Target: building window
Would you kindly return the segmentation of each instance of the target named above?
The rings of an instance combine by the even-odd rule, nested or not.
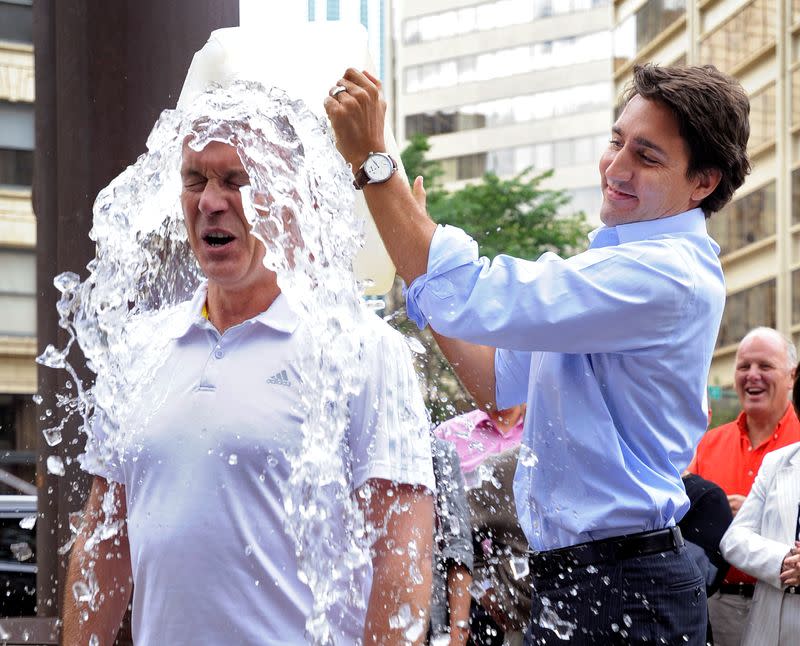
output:
[[[442,180],[448,181],[478,178],[487,172],[492,172],[500,176],[515,175],[531,167],[540,172],[554,168],[574,166],[589,163],[594,164],[607,146],[606,134],[552,141],[494,150],[484,153],[440,160],[445,173]]]
[[[719,348],[739,343],[746,333],[753,328],[759,326],[776,327],[775,279],[771,279],[758,285],[727,296],[726,302],[716,346]]]
[[[410,18],[403,23],[403,40],[406,45],[428,42],[459,35],[531,22],[539,18],[560,14],[579,12],[608,6],[609,0],[497,0],[471,6]]]
[[[31,484],[35,483],[36,456],[35,458],[36,438],[35,408],[30,395],[0,394],[0,469]],[[20,494],[19,490],[4,483],[0,483],[0,494]]]
[[[0,148],[0,185],[19,187],[28,187],[32,185],[33,175],[33,151],[6,149]]]
[[[657,36],[685,14],[686,6],[685,0],[649,0],[633,14],[619,24],[614,33],[614,59],[615,69],[619,69],[637,56],[639,52]]]
[[[796,324],[800,323],[800,269],[793,270],[791,275],[792,303],[792,323]]]
[[[761,146],[775,141],[776,101],[776,85],[772,83],[750,97],[750,124],[751,130],[748,145],[752,150]]]
[[[32,173],[34,138],[34,124],[33,105],[26,103],[13,103],[0,101],[0,185],[25,186],[30,186],[32,182]]]
[[[718,213],[714,214],[708,222],[709,233],[720,246],[722,255],[735,251],[767,237],[775,234],[776,221],[775,216],[775,181],[768,184],[730,203]]]
[[[713,64],[723,71],[729,72],[766,46],[775,42],[776,36],[777,14],[776,0],[752,0],[749,4],[723,23],[701,41],[700,56],[702,62]]]
[[[792,171],[791,176],[792,198],[792,203],[791,207],[792,211],[792,224],[795,225],[800,223],[800,168],[797,168]]]
[[[534,71],[595,61],[607,58],[610,45],[610,34],[606,30],[582,35],[487,52],[405,68],[405,91],[409,93],[466,83],[510,76]]]
[[[0,249],[0,312],[4,313],[0,319],[0,336],[36,336],[36,290],[35,251],[18,249]]]
[[[0,40],[25,43],[33,43],[32,0],[0,0]]]
[[[793,128],[800,126],[800,66],[791,72],[791,124]]]
[[[460,180],[483,176],[487,169],[486,161],[487,157],[486,153],[478,153],[476,154],[462,156],[457,159],[457,174],[456,179]]]
[[[435,112],[415,114],[406,116],[406,137],[420,133],[428,136],[468,130],[541,120],[565,115],[606,109],[610,102],[611,89],[609,83],[593,83],[549,91],[460,106]]]

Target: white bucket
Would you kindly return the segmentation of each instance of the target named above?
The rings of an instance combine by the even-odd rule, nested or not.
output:
[[[361,24],[336,21],[297,24],[286,30],[233,27],[213,31],[205,45],[193,56],[177,105],[181,109],[214,82],[223,86],[236,80],[257,81],[268,87],[278,87],[294,99],[302,99],[312,112],[325,116],[323,102],[331,88],[349,66],[377,75],[369,53],[367,32]],[[355,258],[356,278],[370,282],[365,292],[370,295],[384,295],[391,289],[395,273],[395,268],[381,240],[362,194],[357,192],[355,205],[356,213],[365,220],[365,245]],[[390,125],[385,123],[385,138],[387,151],[398,163],[399,171],[405,179],[398,148]],[[324,56],[307,54],[311,52],[325,52]]]

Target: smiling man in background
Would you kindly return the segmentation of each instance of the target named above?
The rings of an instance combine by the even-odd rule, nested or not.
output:
[[[736,420],[711,430],[702,438],[688,470],[719,485],[727,495],[732,512],[735,516],[751,489],[765,456],[775,450],[800,440],[800,422],[791,403],[791,397],[797,360],[795,345],[774,329],[760,327],[752,330],[740,341],[735,360],[734,384],[742,410]],[[708,606],[715,642],[719,646],[739,646],[746,623],[756,583],[754,578],[732,567],[717,593],[709,598]]]

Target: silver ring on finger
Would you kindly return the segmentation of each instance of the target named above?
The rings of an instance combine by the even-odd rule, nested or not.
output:
[[[347,92],[347,88],[344,86],[340,85],[336,85],[335,87],[331,89],[329,93],[332,98],[336,98],[339,94],[343,92]]]

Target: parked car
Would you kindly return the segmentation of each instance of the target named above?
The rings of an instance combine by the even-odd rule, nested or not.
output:
[[[35,521],[37,510],[37,497],[33,495],[0,495],[0,617],[31,616],[36,615],[36,536]]]

